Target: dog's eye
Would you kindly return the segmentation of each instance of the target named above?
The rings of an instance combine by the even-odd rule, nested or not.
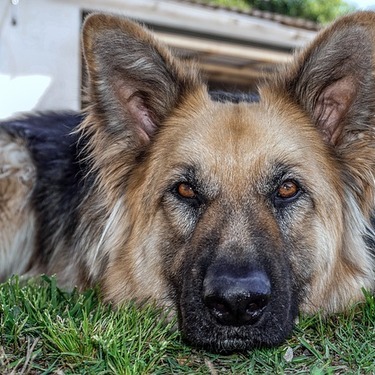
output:
[[[283,204],[292,202],[293,201],[299,197],[301,193],[301,189],[297,182],[293,180],[286,180],[280,185],[279,185],[276,191],[275,198],[275,203]]]
[[[176,191],[180,197],[187,199],[193,199],[197,198],[197,194],[191,185],[187,183],[183,182],[182,182],[178,184],[176,188]]]
[[[288,199],[293,197],[298,193],[299,189],[298,185],[293,181],[292,180],[288,180],[284,182],[278,187],[277,193],[278,197],[282,198],[283,199]]]

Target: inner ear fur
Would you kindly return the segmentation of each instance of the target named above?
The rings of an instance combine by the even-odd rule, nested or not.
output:
[[[199,75],[192,65],[174,58],[167,47],[158,42],[148,30],[136,23],[124,18],[105,14],[93,14],[86,19],[83,28],[83,49],[89,77],[88,93],[90,105],[89,114],[96,116],[95,123],[100,123],[115,137],[137,145],[147,144],[157,130],[159,126],[189,91],[200,85]]]
[[[345,132],[364,131],[371,124],[375,106],[374,73],[375,14],[375,12],[360,12],[342,18],[320,33],[317,37],[307,48],[296,54],[294,62],[288,65],[278,78],[276,86],[278,90],[287,95],[304,109],[321,132],[324,139],[335,147],[345,141]]]

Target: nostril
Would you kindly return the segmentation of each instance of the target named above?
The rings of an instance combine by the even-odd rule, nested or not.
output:
[[[244,311],[241,319],[249,324],[252,323],[252,324],[256,322],[262,315],[264,310],[268,303],[269,298],[268,294],[267,296],[263,295],[264,296],[253,296],[254,300],[254,301],[249,302],[243,311]]]
[[[209,302],[208,305],[211,309],[215,311],[219,314],[224,314],[228,313],[230,309],[229,308],[224,302],[215,301],[215,299],[213,299],[210,304]]]
[[[256,311],[261,309],[262,308],[259,304],[255,303],[250,303],[246,308],[246,312],[249,313],[256,312]]]
[[[252,297],[251,302],[249,302],[246,308],[246,309],[248,312],[252,312],[257,311],[263,309],[268,303],[269,297],[268,293],[267,295],[258,295],[260,296],[255,295]]]
[[[221,322],[228,321],[231,319],[232,313],[230,306],[222,298],[215,296],[207,296],[205,299],[205,303],[208,308],[210,312],[217,320]]]

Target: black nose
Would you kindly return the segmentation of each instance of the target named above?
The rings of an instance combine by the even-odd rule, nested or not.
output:
[[[203,289],[203,296],[204,302],[212,316],[221,324],[225,325],[238,326],[256,323],[261,317],[270,298],[271,292],[271,286],[270,279],[264,271],[258,270],[245,271],[230,267],[225,268],[221,265],[220,267],[210,267],[204,280]]]

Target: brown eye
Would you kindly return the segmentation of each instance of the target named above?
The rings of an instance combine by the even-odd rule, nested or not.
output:
[[[182,197],[188,199],[193,199],[197,197],[197,195],[193,188],[187,183],[179,183],[177,187],[177,193]]]
[[[290,199],[294,197],[299,193],[300,189],[296,182],[292,180],[286,180],[278,187],[277,192],[277,197],[283,199]]]

